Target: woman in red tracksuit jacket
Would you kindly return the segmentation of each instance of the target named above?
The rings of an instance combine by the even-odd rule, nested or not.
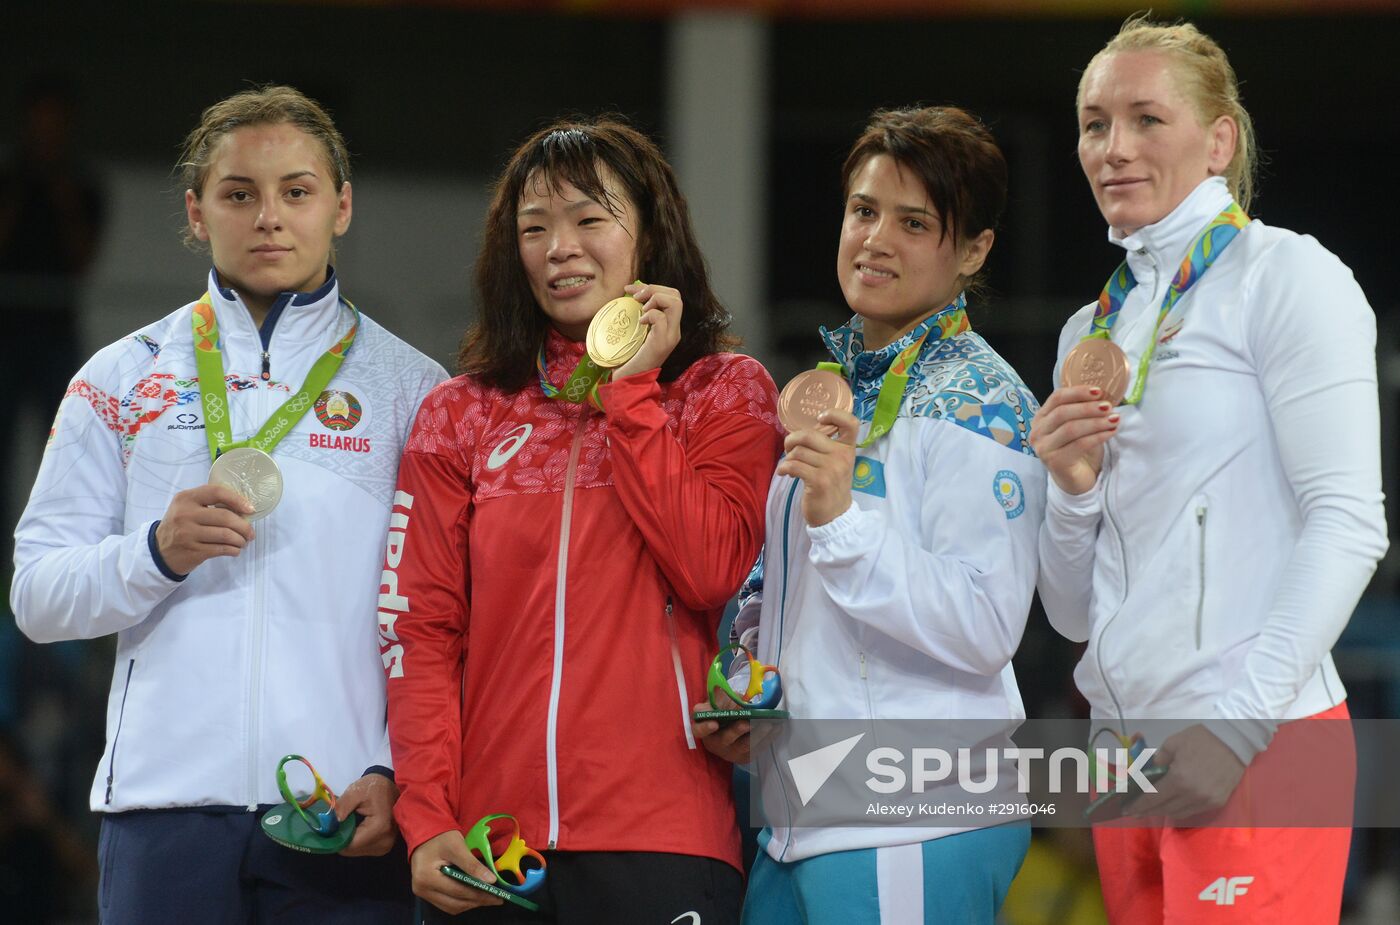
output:
[[[380,601],[381,647],[388,678],[389,724],[400,796],[395,812],[411,853],[415,892],[433,905],[428,922],[499,901],[440,873],[444,863],[492,880],[465,848],[462,833],[488,812],[514,814],[526,842],[549,860],[542,905],[560,922],[735,921],[743,889],[728,765],[695,746],[688,706],[700,700],[722,610],[759,552],[765,491],[780,449],[775,386],[758,362],[728,351],[727,314],[714,296],[673,172],[651,140],[622,123],[601,121],[559,123],[534,134],[513,154],[495,188],[476,272],[483,311],[463,342],[459,375],[425,398],[402,462]],[[578,378],[588,323],[601,306],[626,292],[642,302],[649,331],[639,352],[592,392]],[[509,905],[469,921],[511,921]]]

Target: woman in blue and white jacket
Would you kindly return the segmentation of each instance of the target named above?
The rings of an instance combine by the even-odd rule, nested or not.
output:
[[[440,367],[342,299],[331,248],[353,217],[348,153],[327,112],[292,87],[244,90],[208,108],[187,140],[182,163],[190,237],[208,246],[214,268],[198,284],[205,294],[100,351],[77,373],[62,400],[31,496],[17,529],[11,604],[21,630],[37,643],[116,635],[116,658],[106,714],[107,742],[91,791],[91,809],[101,814],[99,917],[106,925],[307,921],[355,925],[409,921],[414,906],[391,812],[396,795],[387,729],[381,634],[393,635],[377,605],[407,610],[394,587],[379,585],[387,532],[391,555],[402,537],[403,506],[393,492],[401,451],[423,396],[446,375]],[[361,821],[341,855],[301,855],[280,847],[259,831],[260,812],[281,801],[274,771],[287,753],[305,754],[340,796],[340,817],[356,811]],[[251,504],[227,487],[207,483],[215,449],[255,436],[284,477],[281,501],[253,525]]]
[[[847,326],[822,334],[854,391],[854,412],[828,411],[819,419],[827,428],[790,433],[768,497],[766,547],[734,625],[738,639],[783,673],[785,707],[794,719],[983,719],[1007,733],[1025,716],[1010,661],[1022,637],[1036,575],[1036,540],[1043,510],[1044,472],[1025,439],[1037,404],[1016,373],[967,324],[964,293],[984,265],[1005,200],[1007,166],[992,136],[978,120],[955,107],[876,112],[843,165],[845,213],[837,256],[838,280],[855,316]],[[954,826],[767,827],[746,898],[745,922],[991,922],[1026,852],[1029,835],[1024,826],[978,829]],[[748,723],[696,726],[710,750],[736,761],[748,762]],[[907,365],[908,378],[895,420],[875,411],[881,385]],[[762,790],[779,776],[759,774]]]

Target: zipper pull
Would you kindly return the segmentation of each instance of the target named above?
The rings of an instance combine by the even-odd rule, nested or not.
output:
[[[265,381],[270,380],[270,353],[264,350],[261,355],[262,361],[261,379]]]
[[[672,615],[673,609],[673,604],[671,595],[667,595],[666,599],[665,610],[668,618]]]
[[[1206,507],[1201,506],[1196,508],[1196,517],[1198,525],[1203,525],[1206,517]]]
[[[106,782],[105,804],[111,804],[113,793],[113,783],[114,777],[113,773],[109,772]]]
[[[863,680],[867,678],[866,659],[865,655],[862,651],[859,656],[860,666],[860,676]]]

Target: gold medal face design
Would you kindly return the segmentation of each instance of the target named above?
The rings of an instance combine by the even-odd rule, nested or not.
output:
[[[1091,338],[1080,342],[1067,355],[1062,367],[1062,386],[1076,386],[1080,385],[1098,387],[1103,391],[1104,400],[1116,407],[1121,403],[1126,393],[1130,378],[1130,364],[1124,352],[1114,342],[1101,338]]]
[[[283,491],[283,479],[278,466],[269,454],[252,447],[241,447],[223,452],[210,468],[209,483],[228,487],[245,498],[255,508],[251,514],[246,515],[248,520],[255,521],[269,514],[279,504]]]
[[[783,389],[778,402],[779,419],[788,432],[819,427],[818,418],[823,411],[832,410],[850,411],[853,406],[853,395],[847,382],[842,376],[827,370],[816,369],[804,371],[792,379]]]
[[[641,324],[643,309],[642,304],[628,295],[610,301],[601,308],[590,322],[585,339],[588,355],[598,366],[607,369],[620,367],[633,357],[641,347],[647,335],[647,326]]]

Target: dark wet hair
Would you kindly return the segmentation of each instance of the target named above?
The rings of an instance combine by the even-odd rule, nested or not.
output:
[[[955,245],[996,227],[1007,201],[1008,172],[1004,157],[991,132],[978,118],[957,107],[927,107],[876,111],[853,146],[842,168],[842,195],[849,196],[852,177],[869,158],[885,153],[903,168],[913,171],[923,184],[942,224],[940,241],[950,234]],[[981,271],[966,283],[969,288],[976,288],[982,277]]]
[[[567,182],[617,216],[620,212],[619,196],[626,196],[635,214],[637,273],[641,280],[677,288],[684,302],[680,341],[661,369],[662,381],[674,380],[698,358],[729,349],[739,342],[726,332],[731,318],[711,289],[706,267],[674,172],[654,142],[616,115],[562,120],[537,131],[514,152],[494,185],[475,273],[480,305],[480,319],[466,331],[458,356],[459,371],[507,391],[521,390],[535,374],[535,360],[551,323],[536,302],[520,257],[516,213],[528,183],[541,182],[557,193]]]

